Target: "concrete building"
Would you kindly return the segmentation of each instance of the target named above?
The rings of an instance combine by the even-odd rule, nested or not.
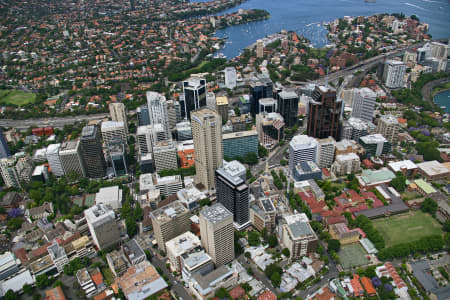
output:
[[[136,133],[136,140],[138,147],[139,152],[142,156],[153,152],[153,147],[157,142],[167,140],[168,137],[162,125],[163,124],[153,124],[155,125],[138,126]]]
[[[381,156],[379,155],[390,153],[391,149],[391,144],[383,135],[379,134],[374,134],[370,135],[367,135],[360,138],[359,142],[365,150],[368,157],[373,156]]]
[[[290,250],[290,258],[293,259],[299,258],[308,254],[314,252],[318,245],[318,239],[316,235],[310,225],[308,217],[303,213],[294,215],[286,216],[285,215],[282,221],[281,230],[280,237],[281,235],[281,241],[284,246]]]
[[[181,122],[176,124],[177,137],[177,141],[181,141],[192,140],[192,134],[191,123],[188,121],[183,121]]]
[[[222,123],[224,123],[228,121],[229,102],[227,96],[223,96],[219,97],[216,97],[216,110],[221,117],[222,119]]]
[[[123,103],[119,103],[115,102],[117,103],[110,103],[109,105],[109,109],[112,121],[121,122],[123,122],[126,133],[128,133],[127,116],[126,108],[124,104]]]
[[[391,89],[402,88],[404,85],[404,78],[406,70],[406,64],[400,61],[391,60],[387,60],[385,64],[383,74],[383,80],[386,86],[387,87]]]
[[[312,96],[313,100],[309,102],[309,109],[306,135],[317,138],[326,138],[330,136],[337,140],[340,138],[340,121],[343,109],[343,101],[336,96],[336,91],[328,87],[322,86],[316,86]]]
[[[182,277],[185,282],[190,282],[190,280],[194,275],[199,274],[204,276],[214,270],[214,264],[210,255],[209,255],[203,250],[199,250],[199,251],[187,253],[181,257],[182,273]]]
[[[11,154],[8,145],[7,140],[6,140],[4,135],[3,130],[0,130],[0,159],[2,158],[6,158],[10,156]]]
[[[284,119],[279,113],[264,113],[256,115],[256,129],[258,133],[258,139],[260,144],[262,144],[265,148],[270,149],[274,148],[280,141],[283,136],[284,126],[285,126]]]
[[[247,154],[252,153],[258,154],[258,134],[256,130],[248,130],[250,131],[245,131],[223,134],[223,154],[225,158],[232,158],[239,157],[244,158]]]
[[[341,138],[344,139],[359,141],[359,138],[368,134],[369,127],[367,122],[361,119],[353,117],[343,122],[343,124]]]
[[[154,232],[155,238],[157,242],[159,250],[166,252],[166,242],[182,234],[190,229],[190,213],[188,209],[184,207],[180,201],[175,201],[163,207],[151,212],[150,215]]]
[[[86,173],[81,151],[80,141],[78,140],[70,140],[62,143],[59,152],[59,157],[65,174],[69,175],[70,174],[76,174],[83,177],[86,176]]]
[[[100,133],[96,125],[90,125],[83,127],[80,140],[81,147],[81,151],[85,167],[86,176],[92,178],[100,178],[105,176],[106,163],[104,158],[100,136]]]
[[[166,242],[167,256],[170,263],[170,267],[171,271],[181,272],[183,267],[182,260],[183,256],[186,256],[190,253],[194,252],[198,252],[202,250],[201,243],[199,239],[196,235],[189,231],[188,231]]]
[[[139,245],[135,239],[131,239],[122,246],[122,250],[130,265],[136,265],[147,259],[144,251],[140,245]]]
[[[335,147],[336,141],[331,137],[327,137],[329,138],[322,139],[318,139],[318,152],[317,163],[320,168],[329,168],[333,162],[334,161]]]
[[[213,205],[202,209],[199,216],[200,220],[200,227],[201,241],[203,246],[207,252],[212,258],[216,267],[228,264],[234,259],[234,237],[233,218],[233,214],[229,211],[220,203],[217,203]]]
[[[198,110],[206,106],[206,92],[207,94],[206,85],[206,79],[197,77],[192,77],[187,80],[183,81],[183,90],[184,100],[181,106],[182,113],[182,117],[189,119],[191,118],[191,111]]]
[[[256,43],[256,57],[259,58],[263,58],[264,54],[264,44],[263,40],[259,39],[258,39]]]
[[[112,186],[110,187],[106,187],[100,188],[98,193],[96,193],[95,198],[95,204],[97,205],[102,204],[111,209],[116,210],[120,209],[122,206],[123,193],[122,189],[119,188],[119,186]]]
[[[128,172],[127,164],[126,159],[126,153],[125,144],[123,144],[121,140],[114,140],[112,141],[111,141],[107,148],[108,157],[115,177],[126,175]]]
[[[225,208],[233,214],[234,225],[239,231],[249,225],[249,189],[245,179],[246,177],[246,170],[244,166],[237,161],[232,161],[227,163],[222,167],[216,170],[216,192],[217,202],[222,204]]]
[[[183,168],[188,168],[194,166],[195,161],[194,160],[194,151],[195,153],[194,147],[193,140],[188,140],[177,144],[177,154],[179,158],[180,167]]]
[[[189,282],[189,289],[195,297],[197,299],[205,300],[211,298],[213,298],[215,291],[221,288],[229,289],[237,284],[237,273],[232,270],[226,266],[223,265],[213,271],[203,275],[199,273],[194,275]]]
[[[118,139],[122,141],[125,145],[127,142],[127,133],[125,127],[125,123],[120,121],[121,122],[115,121],[105,121],[101,123],[101,132],[103,140],[103,142],[107,145],[108,145],[114,140]]]
[[[319,144],[316,139],[306,135],[297,135],[292,138],[289,144],[289,166],[290,170],[294,169],[296,165],[302,162],[312,161],[316,163],[317,161],[317,157],[319,146]]]
[[[116,278],[121,276],[126,272],[128,268],[128,264],[126,259],[124,255],[121,251],[115,250],[110,252],[106,255],[106,257],[107,263],[109,267],[109,268]]]
[[[60,143],[56,144],[50,144],[47,148],[46,155],[51,171],[55,176],[60,177],[65,175],[63,167],[61,162],[59,153],[61,145]]]
[[[178,169],[177,156],[177,150],[174,142],[170,141],[160,141],[162,142],[157,142],[153,148],[153,156],[155,167],[157,172],[163,170]]]
[[[194,155],[196,171],[195,182],[198,184],[202,184],[206,190],[211,190],[215,189],[215,185],[214,174],[215,170],[221,167],[223,159],[222,134],[222,124],[221,117],[214,111],[207,108],[203,108],[192,113],[191,123],[192,127],[193,139],[195,147]]]
[[[136,109],[136,113],[138,121],[138,126],[143,126],[150,125],[150,121],[149,114],[148,106],[145,104],[140,106]]]
[[[6,252],[0,255],[0,280],[4,281],[3,280],[18,272],[20,268],[19,267],[18,260],[17,262],[16,258],[12,252]]]
[[[161,177],[157,174],[142,174],[139,178],[139,185],[141,193],[145,193],[154,189],[159,190],[161,195],[165,197],[176,194],[180,190],[183,188],[183,183],[180,175],[167,176]]]
[[[224,69],[225,81],[225,86],[229,89],[233,89],[236,87],[237,83],[237,78],[236,69],[233,67],[228,67]]]
[[[278,108],[278,104],[276,100],[272,98],[260,98],[258,102],[258,108],[257,112],[258,114],[265,113],[272,113],[277,112]]]
[[[415,176],[418,170],[418,169],[417,165],[413,162],[411,160],[407,159],[407,160],[398,161],[394,162],[389,162],[387,167],[395,173],[399,172],[403,173],[406,177],[411,177]]]
[[[400,126],[396,117],[392,115],[382,115],[378,121],[378,125],[376,131],[376,132],[382,134],[391,144],[397,143],[398,131],[399,133]]]
[[[287,127],[291,127],[297,124],[298,118],[298,111],[299,97],[295,91],[284,90],[279,93],[277,98],[278,102],[278,112],[283,116],[285,123]]]
[[[0,159],[0,171],[4,182],[7,187],[13,187],[20,188],[22,180],[23,182],[30,182],[33,170],[30,158],[23,153],[16,153],[16,154],[7,158]]]
[[[212,110],[216,110],[216,97],[214,92],[207,92],[206,95],[206,107]]]
[[[64,266],[69,263],[69,260],[63,247],[61,247],[55,240],[48,248],[47,246],[47,250],[52,261],[55,266],[56,266],[58,273],[63,273],[64,269]]]
[[[258,112],[258,108],[259,100],[263,98],[273,98],[273,84],[269,77],[259,76],[250,82],[250,96],[251,94],[250,101],[250,111],[253,118]]]
[[[373,114],[375,110],[376,98],[376,94],[370,89],[365,87],[358,89],[354,89],[353,93],[352,108],[352,117],[361,119],[368,122],[372,122]]]
[[[335,155],[350,153],[352,153],[363,154],[365,151],[363,147],[356,141],[352,140],[344,139],[336,143],[336,150]]]
[[[208,198],[207,197],[206,193],[199,190],[195,187],[193,183],[191,184],[186,184],[186,187],[178,191],[177,194],[178,200],[181,201],[190,211],[197,209],[199,206],[199,202],[204,199]]]
[[[115,219],[115,215],[113,210],[108,208],[103,204],[98,204],[84,211],[89,230],[91,234],[94,245],[100,250],[110,247],[120,242],[120,234],[118,226]]]
[[[168,115],[168,105],[165,96],[155,92],[147,91],[146,93],[147,103],[149,114],[150,124],[153,125],[158,124],[162,124],[163,129],[166,134],[166,136],[170,136],[169,120]]]
[[[337,176],[341,176],[353,173],[358,173],[361,169],[360,164],[360,160],[359,156],[354,153],[349,153],[347,154],[338,155],[337,154],[336,159],[331,168],[331,171]]]
[[[171,129],[175,128],[176,124],[182,120],[181,113],[181,107],[179,102],[174,100],[167,100],[167,110],[168,116],[169,128]]]
[[[292,175],[295,180],[298,181],[311,180],[309,179],[321,180],[322,178],[322,173],[321,169],[317,166],[317,164],[312,161],[301,161],[297,164],[296,164],[292,171]]]
[[[434,180],[450,179],[450,170],[443,164],[435,160],[433,161],[429,161],[417,164],[418,169],[421,174],[431,181]]]
[[[260,198],[254,202],[250,207],[250,219],[253,226],[259,231],[263,231],[264,227],[269,233],[275,229],[276,211],[274,204],[270,198]]]

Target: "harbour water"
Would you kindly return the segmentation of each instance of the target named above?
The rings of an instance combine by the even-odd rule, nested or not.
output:
[[[226,28],[217,31],[215,35],[222,38],[227,37],[229,42],[220,52],[229,58],[239,55],[242,50],[259,39],[282,30],[292,30],[309,39],[315,47],[322,47],[328,43],[326,36],[327,31],[321,24],[345,16],[367,16],[379,13],[403,13],[407,15],[416,15],[424,22],[430,25],[429,33],[435,38],[450,38],[450,0],[377,0],[374,4],[362,0],[249,0],[240,5],[222,12],[224,14],[236,11],[241,8],[246,9],[258,8],[267,10],[271,15],[270,19]],[[191,0],[204,2],[205,0]]]
[[[434,97],[434,101],[438,106],[443,108],[447,113],[450,113],[450,90],[449,90],[438,93]]]

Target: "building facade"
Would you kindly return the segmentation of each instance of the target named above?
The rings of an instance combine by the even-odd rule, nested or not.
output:
[[[100,133],[97,126],[93,125],[89,125],[84,127],[83,127],[80,139],[83,160],[86,168],[86,176],[92,178],[99,178],[105,176],[106,163],[104,158],[100,136]]]
[[[353,93],[352,108],[352,117],[358,118],[368,122],[372,122],[373,114],[375,110],[376,98],[376,94],[370,89],[365,87],[360,89],[354,89]]]
[[[223,134],[223,153],[225,158],[245,157],[247,154],[252,153],[258,154],[258,134],[256,130],[251,130],[249,131],[245,131]]]
[[[282,90],[278,95],[278,112],[283,116],[285,123],[287,127],[291,127],[297,124],[298,118],[298,109],[299,97],[296,92],[292,91]]]
[[[187,80],[183,82],[183,92],[184,98],[183,102],[181,106],[182,113],[182,117],[185,118],[190,119],[192,111],[197,110],[206,106],[206,81],[204,78],[192,77]]]

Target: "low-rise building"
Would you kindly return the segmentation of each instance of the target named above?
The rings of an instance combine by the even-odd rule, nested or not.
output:
[[[431,180],[450,179],[450,170],[438,161],[434,160],[435,161],[429,161],[417,164],[420,173],[424,176],[429,180]]]
[[[388,168],[394,172],[395,173],[400,172],[404,175],[408,177],[413,177],[417,172],[418,168],[416,164],[410,160],[404,160],[400,161],[392,162],[388,163]]]
[[[290,258],[293,259],[301,257],[313,252],[314,252],[318,245],[318,239],[316,235],[310,226],[308,217],[303,213],[294,215],[286,216],[285,215],[282,221],[280,235],[282,244],[290,250]]]
[[[269,198],[260,198],[253,203],[250,207],[250,219],[253,226],[259,231],[263,231],[265,227],[268,232],[272,232],[275,228],[276,209],[271,199]]]
[[[205,193],[196,188],[194,184],[191,184],[178,191],[177,194],[178,200],[182,202],[189,210],[193,210],[199,207],[199,201],[204,200],[202,199],[207,199],[207,197]]]
[[[76,274],[76,277],[81,288],[87,297],[91,297],[95,295],[97,293],[97,289],[87,269],[85,268],[81,268],[83,269],[78,270]]]
[[[335,161],[332,166],[331,168],[331,172],[332,172],[337,176],[342,176],[348,174],[355,173],[359,172],[361,168],[361,164],[359,156],[354,153],[347,153],[349,154],[345,154],[337,155]]]
[[[333,224],[329,226],[329,232],[331,236],[332,240],[333,239],[339,240],[342,245],[358,242],[361,236],[361,232],[357,229],[350,230],[345,223],[336,223],[338,224]]]
[[[119,186],[110,186],[112,187],[108,187],[100,188],[98,193],[96,194],[95,199],[95,204],[99,204],[101,203],[108,207],[109,207],[114,210],[119,210],[122,206],[122,200],[123,194],[122,189],[119,189]]]
[[[372,135],[368,135],[361,137],[360,136],[359,142],[365,150],[367,156],[371,157],[372,156],[379,156],[383,154],[387,154],[390,153],[391,149],[391,144],[383,135],[379,134],[370,134]]]
[[[173,271],[181,272],[182,266],[182,256],[189,253],[193,252],[197,252],[202,249],[200,241],[198,237],[191,232],[188,231],[166,242],[167,255],[170,263],[171,269]]]
[[[301,181],[313,179],[317,180],[321,180],[322,178],[322,172],[321,170],[314,161],[300,161],[293,169],[293,176],[296,181]]]
[[[210,255],[208,255],[205,251],[201,250],[201,251],[185,253],[181,258],[182,272],[182,277],[185,282],[189,282],[193,275],[198,274],[205,275],[210,272],[214,270],[214,264],[212,259]]]
[[[248,131],[243,131],[223,134],[223,153],[224,157],[232,159],[236,157],[244,158],[247,154],[252,153],[258,154],[258,134],[256,130],[250,130]]]
[[[231,269],[224,265],[205,275],[197,274],[194,275],[189,283],[189,287],[191,292],[199,299],[207,299],[214,295],[215,291],[221,288],[227,289],[237,284],[237,276]]]
[[[131,239],[122,246],[122,250],[124,254],[127,259],[129,264],[133,265],[137,265],[138,264],[146,259],[146,255],[144,251],[140,245],[139,245],[135,239]]]
[[[127,270],[128,268],[128,264],[126,259],[124,255],[121,251],[115,250],[106,255],[106,259],[109,267],[111,271],[114,275],[115,277],[119,277],[123,275]]]
[[[394,173],[386,168],[383,168],[379,170],[363,170],[361,175],[357,176],[360,186],[366,189],[370,189],[375,187],[384,183],[389,183],[393,179],[396,177]]]
[[[52,245],[47,248],[50,257],[56,267],[58,272],[61,273],[64,271],[64,266],[69,263],[69,260],[65,251],[63,247],[59,246],[57,242],[56,241],[52,243]]]
[[[169,176],[161,177],[157,174],[142,174],[139,178],[139,184],[141,193],[145,193],[149,191],[154,189],[158,189],[161,195],[166,197],[170,195],[176,194],[183,187],[183,183],[180,175]]]
[[[13,253],[9,252],[6,252],[1,255],[0,256],[0,280],[3,280],[18,272],[19,270],[19,264],[15,257]]]

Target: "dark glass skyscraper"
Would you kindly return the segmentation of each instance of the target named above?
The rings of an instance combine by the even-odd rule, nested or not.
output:
[[[183,88],[184,100],[182,99],[180,100],[181,104],[182,116],[184,118],[190,119],[191,111],[199,109],[206,106],[206,80],[202,78],[197,78],[193,77],[183,82]]]
[[[298,106],[299,98],[296,92],[283,90],[279,93],[277,98],[278,102],[278,111],[283,117],[285,123],[287,127],[292,127],[297,123],[298,117]]]
[[[86,168],[86,176],[92,178],[100,178],[105,176],[106,163],[104,157],[102,148],[102,144],[100,136],[100,131],[96,125],[89,125],[84,127],[83,127],[80,139],[83,160],[84,160]]]
[[[258,112],[258,108],[259,100],[263,98],[272,98],[273,96],[273,84],[270,78],[262,77],[255,80],[257,81],[250,82],[250,94],[251,92],[250,99],[251,103],[250,107],[252,116],[254,117]]]
[[[343,103],[341,99],[337,99],[335,90],[324,86],[316,86],[316,87],[313,93],[313,100],[309,104],[309,109],[307,129],[307,135],[317,138],[326,138],[331,136],[336,140],[340,140],[340,119],[342,111],[342,107]]]
[[[11,156],[11,155],[7,142],[5,138],[2,130],[0,128],[0,159],[3,158],[5,158]]]

